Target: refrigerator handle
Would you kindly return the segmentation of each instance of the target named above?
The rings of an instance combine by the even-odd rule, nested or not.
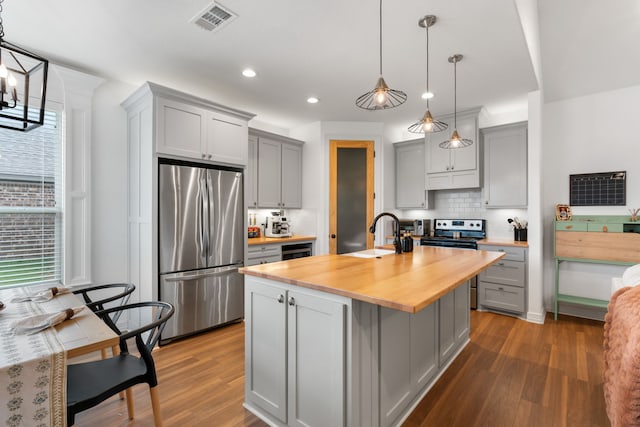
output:
[[[205,260],[205,263],[208,264],[208,259],[210,252],[210,226],[211,228],[210,220],[211,211],[210,198],[210,174],[208,170],[203,170],[204,178],[204,187],[205,189],[204,194],[203,219],[203,227],[202,231],[204,236],[204,243],[203,247]]]
[[[219,275],[227,274],[231,272],[238,271],[238,267],[231,267],[229,268],[220,268],[216,271],[212,271],[204,273],[198,273],[190,275],[184,275],[172,277],[168,277],[164,279],[167,282],[179,282],[191,280],[195,280],[214,276]]]
[[[200,171],[200,175],[198,181],[198,216],[199,214],[198,223],[198,233],[200,253],[200,257],[206,260],[207,250],[207,236],[206,232],[207,230],[206,221],[207,217],[206,212],[208,211],[206,208],[208,201],[206,182]]]

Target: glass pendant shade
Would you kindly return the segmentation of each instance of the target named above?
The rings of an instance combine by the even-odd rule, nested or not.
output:
[[[433,133],[446,130],[449,126],[445,123],[434,119],[429,109],[429,99],[433,96],[426,96],[427,104],[427,109],[422,118],[408,128],[408,131],[414,133]],[[432,15],[427,15],[418,21],[418,25],[423,28],[425,28],[426,34],[426,44],[427,70],[426,85],[427,93],[430,94],[429,85],[429,28],[435,24],[437,20],[436,16]]]
[[[457,106],[456,102],[457,96],[457,63],[461,61],[463,57],[460,53],[447,58],[449,62],[454,64],[454,129],[449,139],[444,141],[439,144],[439,147],[445,149],[452,149],[468,147],[473,144],[473,140],[460,137],[460,136],[457,130]]]
[[[48,61],[43,58],[4,40],[4,34],[1,16],[0,19],[0,128],[4,128],[22,131],[28,131],[44,124],[44,111],[45,105],[48,68]],[[0,0],[0,13],[2,10],[2,0]]]
[[[377,110],[393,108],[402,104],[407,100],[407,95],[402,91],[390,89],[386,83],[382,75],[382,0],[380,0],[380,8],[379,33],[380,37],[379,44],[380,48],[379,63],[380,75],[374,89],[362,95],[356,99],[356,106],[363,109],[370,110]]]

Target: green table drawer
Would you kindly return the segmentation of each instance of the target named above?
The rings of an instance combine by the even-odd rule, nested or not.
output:
[[[623,223],[609,223],[593,222],[589,222],[587,227],[587,231],[592,232],[623,232]]]
[[[556,230],[561,231],[588,231],[588,222],[580,221],[556,221]]]

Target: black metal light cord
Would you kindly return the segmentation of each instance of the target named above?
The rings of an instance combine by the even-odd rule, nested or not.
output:
[[[457,129],[457,63],[457,59],[454,59],[454,111],[454,129]]]
[[[427,68],[426,78],[427,98],[427,110],[429,110],[429,99],[430,95],[429,84],[429,25],[427,21],[425,26],[426,34],[426,46]]]
[[[379,51],[380,53],[379,58],[379,62],[380,76],[382,76],[382,24],[382,0],[380,0],[379,22]]]

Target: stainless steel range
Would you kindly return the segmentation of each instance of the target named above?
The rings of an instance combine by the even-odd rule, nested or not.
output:
[[[483,219],[436,219],[433,221],[434,227],[434,236],[425,236],[420,239],[421,246],[431,246],[457,248],[477,250],[477,241],[486,238],[486,221]],[[477,309],[477,277],[471,278],[471,287],[470,304],[472,309]]]

